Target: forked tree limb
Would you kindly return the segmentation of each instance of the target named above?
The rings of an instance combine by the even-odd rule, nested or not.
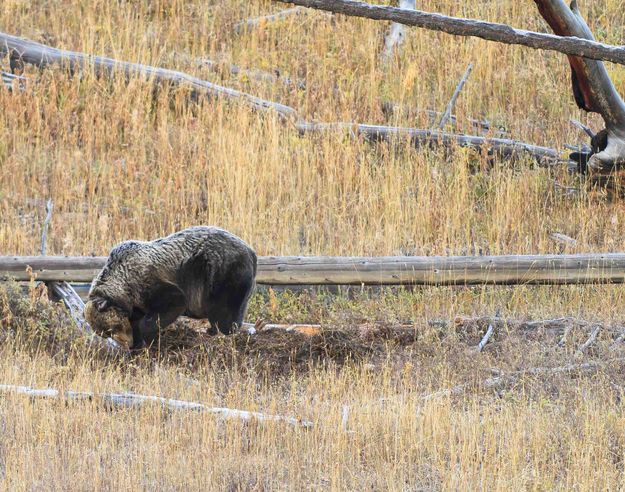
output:
[[[455,35],[480,38],[506,44],[521,45],[532,48],[555,51],[570,55],[581,56],[599,60],[603,60],[625,65],[625,47],[611,45],[585,39],[566,37],[518,29],[504,24],[455,17],[415,10],[405,10],[400,8],[376,5],[350,0],[275,0],[282,3],[288,3],[341,14],[377,20],[385,20],[409,26],[423,28]]]
[[[455,108],[457,100],[461,92],[473,69],[473,64],[469,64],[463,76],[458,83],[456,88],[450,100],[447,105],[442,117],[438,125],[438,129],[441,130],[443,129],[451,117],[452,113]]]

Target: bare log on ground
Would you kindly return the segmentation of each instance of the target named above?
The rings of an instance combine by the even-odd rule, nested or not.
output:
[[[294,108],[255,97],[249,94],[208,82],[182,72],[119,61],[112,59],[52,48],[32,41],[0,33],[0,56],[8,53],[10,57],[41,67],[54,64],[68,67],[72,73],[92,66],[97,75],[113,76],[116,72],[123,73],[126,77],[139,76],[150,79],[151,83],[178,86],[188,86],[191,90],[191,96],[196,98],[205,96],[234,98],[258,110],[274,111],[284,119],[298,120],[297,112]],[[510,156],[522,153],[528,154],[543,164],[561,160],[559,154],[556,150],[504,139],[487,139],[483,137],[437,133],[434,137],[431,130],[387,127],[359,124],[332,123],[328,124],[309,122],[299,120],[294,127],[302,134],[314,132],[340,131],[357,128],[357,133],[372,141],[388,140],[392,137],[410,137],[415,146],[427,143],[448,146],[459,145],[485,149],[498,155]]]
[[[312,256],[274,257],[258,257],[257,283],[272,285],[502,285],[616,283],[625,283],[625,254],[619,253],[599,254],[479,256],[423,257],[396,256],[380,257],[316,257]],[[30,281],[29,267],[39,281],[91,281],[104,266],[107,257],[82,257],[0,256],[0,280],[13,279],[19,281]]]
[[[92,68],[97,76],[112,76],[118,73],[128,78],[133,77],[141,77],[150,80],[154,83],[176,87],[188,87],[193,98],[209,97],[228,98],[240,101],[258,110],[267,111],[274,111],[284,118],[291,118],[296,117],[296,112],[293,108],[203,80],[182,72],[139,64],[121,61],[104,57],[88,55],[84,53],[58,49],[29,40],[6,34],[0,32],[0,56],[5,56],[40,67],[45,67],[49,65],[57,65],[67,67],[71,73],[75,73]]]
[[[540,165],[546,166],[569,161],[562,158],[560,152],[555,149],[533,145],[509,139],[495,138],[441,132],[437,130],[345,123],[313,123],[300,121],[295,125],[300,134],[313,133],[322,133],[342,131],[361,136],[372,142],[389,141],[396,139],[409,139],[413,145],[418,146],[429,144],[447,147],[459,146],[485,150],[490,153],[506,158],[529,154]]]
[[[105,339],[97,335],[83,317],[84,305],[82,300],[69,284],[64,281],[59,282],[50,282],[47,284],[50,291],[64,303],[79,329],[85,334],[91,345],[98,350],[103,351],[111,355],[121,355],[123,351],[122,347],[114,340],[110,338]]]
[[[389,32],[385,38],[385,45],[381,57],[382,63],[387,63],[392,56],[395,49],[399,48],[404,41],[405,37],[405,27],[403,24],[393,23],[390,28]],[[416,10],[416,0],[399,0],[399,8],[403,9]]]
[[[201,413],[213,414],[223,419],[234,419],[248,421],[285,423],[294,426],[309,428],[313,426],[312,422],[293,417],[288,417],[257,412],[219,407],[211,407],[201,403],[155,396],[130,393],[99,393],[72,391],[61,391],[53,388],[37,389],[26,386],[0,384],[0,394],[19,394],[34,398],[48,398],[72,401],[97,401],[108,407],[116,408],[141,407],[149,405],[157,405],[170,410],[194,411]]]
[[[471,19],[453,17],[415,10],[409,10],[348,0],[276,0],[282,3],[289,3],[340,14],[377,20],[384,20],[402,24],[466,37],[476,37],[505,44],[522,45],[530,48],[557,51],[565,54],[625,64],[625,47],[605,44],[591,40],[572,37],[564,37],[513,28],[507,25]],[[536,3],[561,3],[559,2],[539,2]]]

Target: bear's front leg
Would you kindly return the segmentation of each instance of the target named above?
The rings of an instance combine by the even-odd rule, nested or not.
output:
[[[136,324],[135,347],[148,346],[152,344],[158,336],[160,329],[169,325],[175,321],[186,309],[187,304],[186,297],[182,291],[176,285],[167,283],[159,286],[152,292],[148,304],[148,310],[146,314],[139,319],[137,323],[133,323],[133,332],[134,334]]]

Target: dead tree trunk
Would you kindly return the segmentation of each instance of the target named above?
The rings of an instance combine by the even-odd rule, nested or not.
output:
[[[569,55],[569,61],[571,66],[573,95],[578,106],[583,110],[600,114],[605,123],[605,128],[591,138],[591,151],[586,153],[575,153],[570,156],[578,163],[580,172],[589,172],[595,183],[608,185],[614,188],[620,188],[618,174],[625,166],[625,104],[615,88],[603,63],[597,60]],[[577,1],[573,1],[569,7],[563,0],[535,0],[539,12],[557,35],[573,37],[594,41],[593,35],[579,11]]]

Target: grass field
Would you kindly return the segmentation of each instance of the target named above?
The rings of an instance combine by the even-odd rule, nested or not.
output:
[[[29,295],[21,299],[12,286],[0,288],[0,383],[94,391],[130,391],[305,418],[316,423],[312,430],[218,421],[209,415],[170,413],[156,407],[111,411],[95,403],[68,404],[15,397],[0,398],[0,482],[5,489],[258,490],[432,490],[493,489],[571,490],[620,489],[624,482],[625,422],[623,364],[608,362],[625,355],[625,347],[612,344],[625,317],[622,286],[435,288],[346,295],[256,293],[247,318],[322,323],[325,332],[318,338],[235,337],[165,338],[171,343],[128,361],[111,363],[86,350],[83,342],[70,339],[71,323],[61,308]],[[216,224],[241,236],[262,255],[321,255],[482,254],[624,251],[623,203],[586,190],[584,182],[561,167],[540,170],[527,159],[495,163],[468,149],[411,149],[406,141],[374,146],[342,133],[302,138],[276,117],[225,101],[189,103],[185,89],[155,91],[143,80],[98,80],[90,72],[71,79],[62,69],[24,70],[31,81],[24,92],[0,90],[0,254],[37,254],[47,198],[55,202],[47,254],[106,254],[115,243],[131,238],[151,239],[194,224]],[[456,105],[461,130],[472,131],[467,117],[484,118],[506,128],[508,137],[560,149],[585,139],[567,120],[577,118],[599,130],[601,120],[580,113],[573,102],[565,56],[411,29],[402,50],[385,66],[379,58],[388,24],[310,12],[234,34],[235,22],[286,7],[266,1],[48,1],[5,0],[0,7],[0,30],[63,48],[176,69],[294,107],[307,119],[324,122],[347,121],[424,127],[428,119],[398,114],[387,120],[381,108],[384,101],[442,111],[469,62],[476,66]],[[578,353],[592,327],[575,329],[563,344],[550,333],[501,332],[478,356],[473,349],[484,332],[431,327],[427,320],[499,313],[512,319],[570,317],[612,325],[587,352]],[[448,2],[424,0],[418,8],[506,23],[522,28],[547,31],[532,2]],[[616,0],[581,2],[582,10],[599,41],[622,45],[625,12]],[[210,71],[194,61],[200,57],[280,73],[307,81],[305,90]],[[556,367],[592,361],[605,363],[598,371],[555,375],[527,375],[495,390],[484,386],[494,367],[506,373],[534,367]],[[618,91],[625,95],[625,68],[608,65]],[[423,395],[467,383],[462,393],[424,400]],[[380,329],[403,323],[412,326],[401,340]],[[552,231],[576,238],[575,247],[552,241]],[[350,406],[348,424],[342,425],[343,407]],[[578,193],[566,194],[561,186],[580,188]]]

